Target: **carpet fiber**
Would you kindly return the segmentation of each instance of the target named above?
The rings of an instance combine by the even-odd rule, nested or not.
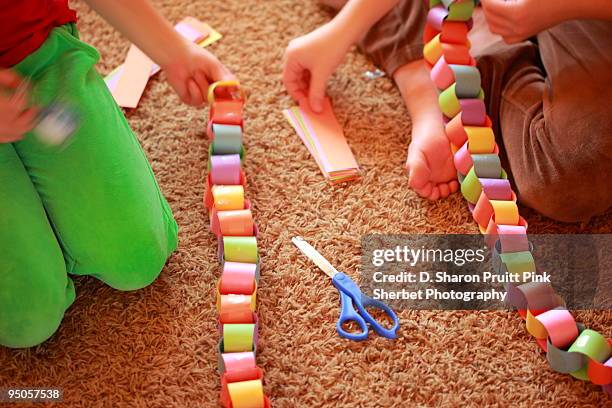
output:
[[[238,75],[249,93],[246,123],[248,191],[261,232],[262,276],[258,296],[261,341],[258,362],[265,372],[265,388],[275,407],[489,406],[605,406],[612,402],[599,388],[550,371],[544,357],[515,313],[401,311],[402,326],[396,342],[374,337],[362,344],[339,339],[334,329],[338,313],[338,295],[326,278],[293,247],[289,238],[298,234],[310,239],[339,269],[357,277],[361,235],[368,233],[474,233],[478,232],[459,194],[435,203],[424,201],[408,189],[403,167],[410,135],[410,122],[398,93],[389,79],[365,80],[361,73],[374,67],[361,55],[353,51],[328,87],[351,147],[365,172],[362,181],[343,187],[328,187],[313,160],[280,113],[291,104],[280,83],[282,52],[288,41],[327,20],[331,14],[309,1],[272,0],[176,1],[155,1],[165,16],[175,23],[188,14],[206,21],[225,35],[211,50]],[[132,293],[120,293],[91,278],[75,278],[78,296],[57,333],[41,346],[27,350],[0,349],[0,386],[62,386],[67,407],[215,407],[218,403],[219,377],[216,370],[216,319],[214,289],[219,273],[216,255],[216,239],[210,234],[202,202],[208,143],[204,134],[207,111],[182,106],[161,75],[150,81],[139,108],[126,114],[141,141],[180,226],[180,245],[157,281],[151,287]],[[107,73],[124,59],[129,43],[81,2],[70,3],[79,11],[81,37],[101,51],[100,72]],[[532,232],[612,232],[611,211],[585,225],[561,225],[526,211]],[[577,313],[578,319],[607,336],[612,336],[612,315],[608,312]]]

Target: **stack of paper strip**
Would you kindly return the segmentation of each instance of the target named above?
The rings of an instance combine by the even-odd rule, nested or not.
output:
[[[154,63],[143,53],[136,46],[132,45],[129,50],[124,64],[121,65],[108,74],[105,78],[105,82],[115,98],[119,106],[131,108],[135,108],[137,105],[148,81],[148,78],[160,71],[160,67]],[[176,31],[189,41],[205,47],[219,40],[223,36],[208,25],[192,17],[186,17],[174,27]]]
[[[356,179],[360,176],[360,169],[347,143],[342,130],[334,114],[330,101],[326,98],[323,111],[318,114],[311,110],[306,100],[300,102],[299,106],[284,110],[283,114],[293,127],[316,161],[326,178],[333,184],[339,183]]]

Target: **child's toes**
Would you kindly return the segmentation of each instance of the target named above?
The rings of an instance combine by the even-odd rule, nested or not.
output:
[[[440,190],[438,186],[434,186],[431,193],[427,198],[432,201],[435,201],[439,199],[440,197]]]
[[[433,190],[433,185],[431,182],[427,182],[425,186],[419,189],[415,189],[415,192],[420,196],[424,198],[428,198],[431,194]]]
[[[449,185],[450,193],[452,194],[458,191],[459,189],[459,184],[457,180],[453,180],[447,185]]]
[[[439,188],[440,194],[440,198],[446,198],[448,197],[450,193],[450,189],[448,183],[441,183],[436,186]]]
[[[408,183],[410,187],[416,190],[420,190],[424,188],[429,181],[430,183],[430,170],[426,160],[422,152],[419,151],[414,154],[410,155],[407,161],[406,166],[409,172],[409,178]]]

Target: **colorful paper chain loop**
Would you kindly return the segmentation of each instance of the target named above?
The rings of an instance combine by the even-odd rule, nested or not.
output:
[[[210,142],[209,155],[209,168],[204,203],[209,213],[211,230],[218,237],[218,255],[221,265],[221,276],[216,289],[217,298],[218,326],[220,335],[218,364],[221,377],[221,404],[226,408],[267,408],[271,405],[263,390],[263,372],[256,364],[256,354],[258,338],[258,319],[255,311],[260,262],[257,243],[258,231],[252,215],[250,203],[245,197],[246,178],[241,166],[244,159],[243,136],[243,111],[245,97],[237,81],[222,81],[210,85],[208,96],[210,105],[209,120],[207,130]]]
[[[515,273],[524,277],[526,272],[535,272],[536,268],[527,237],[527,223],[519,214],[515,195],[500,162],[491,121],[486,113],[480,75],[474,59],[470,54],[470,45],[467,35],[472,25],[472,15],[478,0],[428,0],[430,9],[424,34],[424,58],[430,70],[431,78],[440,92],[439,102],[446,126],[446,133],[451,145],[462,193],[472,214],[494,255],[498,273]],[[520,285],[507,284],[509,304],[516,308],[526,323],[527,329],[546,353],[551,369],[603,386],[606,392],[612,393],[612,341],[576,322],[550,284],[530,282],[525,278]]]

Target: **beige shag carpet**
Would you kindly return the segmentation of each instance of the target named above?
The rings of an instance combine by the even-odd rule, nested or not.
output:
[[[338,268],[356,277],[363,233],[464,233],[477,231],[459,194],[435,203],[422,200],[407,188],[403,165],[410,136],[410,122],[399,95],[390,79],[364,80],[361,73],[374,67],[360,53],[352,53],[330,83],[329,90],[350,144],[366,175],[360,181],[341,188],[326,185],[313,159],[280,113],[292,103],[281,87],[281,56],[288,41],[328,20],[331,14],[310,1],[272,0],[154,1],[167,18],[175,23],[189,14],[209,23],[225,36],[210,48],[240,77],[250,96],[247,108],[246,167],[249,178],[249,192],[261,233],[262,277],[258,294],[261,344],[257,362],[265,371],[265,389],[275,407],[542,406],[610,406],[612,400],[597,387],[551,371],[538,348],[514,313],[403,311],[400,338],[393,342],[373,336],[368,342],[357,343],[339,339],[335,331],[339,295],[320,272],[294,249],[289,238],[298,234],[310,238]],[[66,407],[217,407],[220,380],[216,370],[215,284],[219,275],[215,237],[210,234],[202,202],[208,143],[204,134],[207,111],[181,106],[162,75],[150,81],[139,108],[126,115],[141,140],[180,226],[180,246],[152,286],[133,293],[120,293],[91,278],[76,278],[78,296],[57,333],[41,346],[27,350],[0,349],[0,386],[56,386],[63,387]],[[99,71],[106,74],[124,59],[129,42],[79,1],[70,2],[79,12],[82,38],[100,50]],[[561,225],[527,211],[532,232],[612,232],[611,211],[585,225]],[[577,313],[578,319],[607,336],[612,336],[612,314],[608,312]]]

